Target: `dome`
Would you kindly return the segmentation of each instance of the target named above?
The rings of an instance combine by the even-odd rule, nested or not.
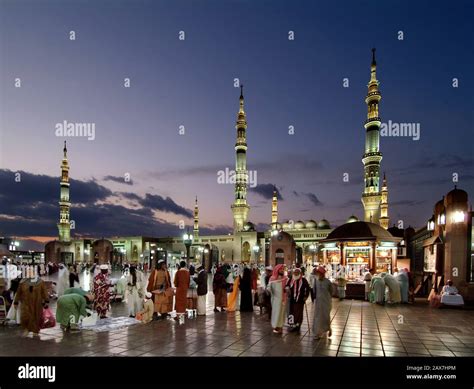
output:
[[[456,203],[467,203],[468,199],[468,194],[464,190],[458,189],[455,185],[455,188],[449,192],[446,196],[446,202],[447,204]]]
[[[347,223],[340,226],[335,229],[328,235],[327,240],[341,240],[364,239],[373,239],[371,240],[380,239],[385,239],[393,241],[394,236],[393,238],[392,234],[379,225],[374,223],[358,221],[358,222]]]
[[[346,223],[350,223],[359,221],[359,219],[355,216],[353,215],[349,217]]]
[[[295,229],[304,229],[305,227],[305,223],[302,222],[304,221],[299,220],[301,221],[297,221],[294,226]]]
[[[326,219],[322,219],[318,224],[318,228],[321,229],[328,229],[330,228],[330,224],[329,223]]]
[[[271,223],[270,226],[270,230],[281,230],[282,228],[282,224],[277,222],[275,223]]]
[[[113,247],[112,241],[102,238],[98,240],[96,240],[93,242],[93,246],[95,247]]]
[[[289,222],[290,221],[285,221],[282,225],[282,227],[285,231],[285,229],[289,229],[292,228]]]
[[[255,225],[251,222],[250,221],[246,223],[243,228],[244,231],[255,231]]]
[[[316,228],[317,227],[317,223],[313,220],[307,220],[305,224],[305,228],[312,229]]]

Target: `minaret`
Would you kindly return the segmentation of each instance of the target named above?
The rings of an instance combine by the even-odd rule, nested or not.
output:
[[[272,208],[271,225],[274,230],[277,226],[278,218],[278,204],[277,193],[276,188],[274,188],[272,202]]]
[[[67,156],[67,150],[66,141],[64,141],[64,147],[63,151],[64,155],[61,165],[60,195],[59,205],[60,207],[60,217],[58,225],[57,223],[59,234],[59,241],[65,243],[70,243],[70,201],[69,194],[70,190],[69,177],[69,166]]]
[[[193,234],[194,240],[198,239],[199,233],[199,213],[197,195],[195,200],[194,215],[194,225]]]
[[[388,209],[388,191],[386,177],[385,172],[384,174],[381,193],[380,217],[379,223],[383,228],[388,229],[389,224]]]
[[[379,89],[379,82],[376,77],[376,70],[375,49],[372,49],[371,77],[368,86],[368,93],[365,101],[368,107],[367,119],[364,125],[366,131],[365,152],[362,159],[364,166],[364,179],[365,187],[361,198],[364,208],[364,218],[366,222],[379,223],[380,211],[381,195],[379,182],[380,178],[380,163],[382,159],[382,154],[379,149],[381,120],[379,116],[379,103],[381,99],[381,95]]]
[[[231,207],[234,219],[234,233],[242,230],[245,223],[247,222],[248,214],[250,208],[247,203],[247,192],[248,174],[246,164],[246,153],[247,149],[246,136],[247,123],[244,108],[243,85],[241,85],[240,104],[236,125],[237,135],[235,147],[236,155],[235,182],[235,200]]]

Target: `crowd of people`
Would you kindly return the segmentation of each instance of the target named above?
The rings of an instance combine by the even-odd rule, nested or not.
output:
[[[345,298],[346,281],[342,268],[337,270],[335,279],[329,280],[327,266],[303,267],[295,264],[289,268],[282,264],[260,268],[255,265],[223,263],[212,267],[209,276],[202,265],[182,262],[169,270],[165,260],[158,260],[148,273],[145,267],[132,264],[123,264],[121,277],[112,280],[111,264],[73,265],[67,267],[63,262],[57,265],[58,277],[56,283],[42,280],[40,269],[32,265],[18,268],[18,276],[5,283],[5,279],[0,279],[0,289],[9,309],[7,318],[18,323],[26,330],[36,333],[41,329],[44,312],[51,298],[57,298],[56,321],[65,329],[75,331],[80,329],[81,320],[94,314],[99,319],[106,319],[111,308],[111,300],[120,296],[119,301],[126,303],[128,316],[144,323],[166,319],[171,316],[181,323],[187,318],[206,315],[208,291],[212,291],[214,298],[214,312],[253,312],[255,307],[268,316],[273,333],[281,334],[286,326],[290,332],[299,332],[305,320],[316,338],[331,334],[330,321],[334,283],[335,293],[341,299]],[[366,269],[364,276],[366,300],[377,304],[394,303],[408,303],[413,289],[413,280],[408,269],[395,270],[394,274],[384,273],[375,274],[374,269]],[[449,280],[441,294],[445,301],[458,301],[459,295]],[[310,295],[314,305],[311,328],[306,302]],[[8,270],[13,274],[14,268]]]

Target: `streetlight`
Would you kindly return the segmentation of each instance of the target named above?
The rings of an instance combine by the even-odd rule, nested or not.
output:
[[[187,230],[187,231],[183,236],[183,242],[186,248],[186,258],[189,264],[190,252],[190,248],[192,244],[193,239],[193,235],[189,233],[189,230]]]

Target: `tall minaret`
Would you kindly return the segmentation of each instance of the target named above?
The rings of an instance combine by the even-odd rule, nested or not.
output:
[[[379,116],[379,103],[381,99],[381,95],[379,89],[379,82],[376,77],[376,70],[375,49],[372,49],[371,77],[368,86],[368,93],[365,101],[368,107],[368,114],[364,126],[366,130],[365,152],[362,159],[364,166],[364,179],[365,187],[361,198],[364,208],[364,219],[368,222],[379,223],[380,211],[381,195],[379,182],[380,178],[380,163],[382,159],[382,154],[379,150],[381,120]]]
[[[385,172],[384,174],[381,193],[380,215],[380,221],[379,219],[380,224],[383,228],[388,229],[389,224],[388,209],[388,190]]]
[[[272,207],[271,224],[272,228],[276,228],[277,227],[278,217],[278,204],[277,193],[276,188],[274,188],[272,202]]]
[[[199,236],[199,213],[197,195],[195,200],[194,215],[194,224],[193,235],[195,241]]]
[[[59,234],[59,242],[70,243],[70,199],[69,194],[70,190],[69,177],[69,166],[67,156],[67,150],[66,141],[64,141],[64,147],[63,151],[64,155],[61,165],[60,195],[59,205],[60,207],[60,217],[58,225],[57,223]]]
[[[250,208],[247,203],[247,192],[248,174],[246,164],[246,153],[247,149],[246,136],[247,123],[244,108],[243,85],[241,85],[240,104],[236,125],[237,137],[235,146],[236,156],[235,183],[235,200],[231,207],[234,219],[234,233],[242,230],[245,223],[247,222],[248,214]]]

